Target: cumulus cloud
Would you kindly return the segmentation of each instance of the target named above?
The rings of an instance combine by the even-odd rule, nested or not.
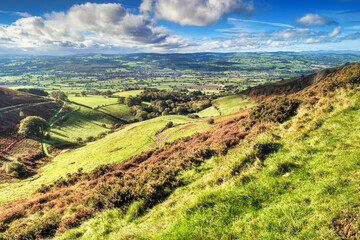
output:
[[[309,13],[300,18],[296,19],[296,22],[299,24],[306,26],[319,26],[332,25],[336,25],[338,24],[334,19],[322,16],[318,15],[320,14],[315,14]]]
[[[238,12],[248,16],[254,9],[252,1],[246,2],[242,0],[143,0],[140,9],[143,12],[153,12],[158,19],[163,19],[183,25],[198,26],[207,26],[215,23],[224,15],[231,12]]]
[[[10,46],[21,48],[26,48],[48,46],[80,48],[101,47],[124,46],[132,46],[141,45],[144,47],[154,45],[164,45],[167,41],[166,39],[172,35],[170,31],[163,27],[156,26],[156,23],[147,16],[141,14],[137,15],[131,14],[119,4],[97,4],[87,3],[80,5],[75,5],[66,12],[55,12],[47,14],[43,17],[25,17],[18,20],[10,25],[4,26],[0,26],[0,44]]]

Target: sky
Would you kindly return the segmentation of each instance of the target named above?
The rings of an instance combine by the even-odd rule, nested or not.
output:
[[[12,0],[0,2],[0,55],[12,54],[37,55],[60,55],[93,53],[120,54],[145,52],[166,53],[216,52],[319,51],[360,51],[360,0],[221,0],[95,0],[90,2],[78,0]]]

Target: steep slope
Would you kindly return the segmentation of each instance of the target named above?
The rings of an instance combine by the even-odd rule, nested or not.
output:
[[[263,101],[248,111],[241,112],[236,116],[214,125],[210,130],[177,140],[162,147],[147,151],[120,163],[104,165],[86,173],[81,170],[40,188],[34,195],[7,203],[0,207],[0,212],[2,239],[42,238],[57,235],[65,239],[84,237],[84,239],[111,237],[117,239],[142,239],[146,238],[165,239],[180,239],[189,238],[208,239],[231,238],[275,238],[286,239],[296,236],[300,238],[337,238],[357,236],[358,201],[356,197],[360,180],[356,177],[359,170],[359,137],[358,133],[360,96],[359,92],[360,76],[360,62],[336,70],[320,81],[296,93]],[[89,218],[93,218],[77,229],[69,230],[62,236],[62,232],[80,225]],[[353,119],[351,124],[345,124]]]
[[[32,172],[36,167],[37,164],[35,159],[41,154],[41,148],[38,142],[29,139],[25,139],[17,134],[18,125],[22,119],[28,116],[39,116],[48,120],[60,109],[61,105],[48,99],[39,96],[4,88],[0,88],[0,156],[6,160],[12,160],[19,157],[21,161],[26,164],[28,172]],[[7,178],[2,171],[0,173],[0,181]],[[1,166],[4,161],[0,161]]]

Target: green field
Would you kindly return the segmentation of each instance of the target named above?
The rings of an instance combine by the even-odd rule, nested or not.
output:
[[[211,117],[215,117],[220,116],[220,114],[218,110],[213,106],[210,107],[203,110],[196,114],[200,117],[206,118]]]
[[[3,221],[0,225],[0,238],[36,238],[40,235],[59,239],[244,239],[333,239],[358,238],[360,227],[360,200],[359,195],[360,177],[360,63],[340,67],[318,83],[293,94],[257,102],[246,96],[227,92],[229,95],[212,100],[211,107],[190,115],[166,115],[170,113],[184,114],[188,111],[172,111],[161,111],[160,107],[165,108],[158,99],[170,99],[169,95],[162,95],[144,104],[158,104],[159,110],[146,108],[136,120],[155,117],[149,120],[120,125],[121,119],[131,122],[134,118],[126,105],[110,102],[117,99],[97,96],[79,97],[69,96],[77,103],[63,103],[62,107],[49,121],[51,126],[50,137],[38,138],[51,161],[38,167],[36,175],[22,180],[14,178],[0,185],[0,205],[15,199],[4,207]],[[155,150],[138,157],[128,164],[118,165],[108,170],[76,176],[68,175],[79,171],[88,172],[103,164],[119,163],[148,150]],[[123,63],[123,67],[134,68],[142,62],[137,55],[131,62]],[[271,64],[260,58],[251,63],[255,66],[271,68]],[[154,84],[162,83],[173,84],[173,73],[164,73],[169,74]],[[133,80],[146,85],[146,81],[137,73],[131,73]],[[128,97],[142,90],[136,90],[116,93]],[[195,97],[190,94],[193,113],[202,108],[194,105]],[[44,184],[52,186],[43,186],[41,195],[31,195]],[[293,59],[294,68],[301,68],[303,64]],[[190,135],[194,137],[181,139],[173,145],[166,144]],[[54,183],[58,179],[66,176],[67,181]],[[49,152],[48,145],[59,148]],[[142,67],[150,68],[156,61]],[[242,60],[228,59],[239,64]],[[171,70],[174,66],[170,65],[163,70]],[[172,107],[175,103],[169,102],[166,107]],[[109,80],[102,77],[102,85]],[[161,112],[166,116],[154,117]],[[209,106],[209,97],[204,104]]]
[[[213,105],[217,106],[221,114],[221,115],[225,115],[236,112],[246,108],[249,108],[254,105],[254,101],[245,96],[237,95],[233,95],[231,96],[223,97],[215,100]]]
[[[248,108],[249,108],[255,104],[255,101],[252,100],[247,97],[240,95],[232,95],[230,96],[222,97],[217,99],[213,101],[213,106],[208,108],[201,111],[197,114],[200,117],[206,118],[211,117],[216,117],[221,115],[225,115],[238,112],[243,109]]]
[[[111,105],[99,108],[98,110],[102,112],[107,113],[111,115],[126,121],[130,121],[134,119],[134,117],[129,111],[129,107],[123,104],[114,104],[116,105]]]
[[[130,91],[118,92],[112,95],[115,95],[113,96],[126,97],[132,96],[134,97],[138,95],[142,92],[144,91],[142,90],[134,90]]]
[[[105,105],[117,104],[118,101],[117,98],[108,97],[96,95],[90,95],[83,97],[77,97],[73,95],[68,96],[68,97],[70,101],[84,105],[93,108]]]
[[[185,88],[191,91],[200,88],[206,93],[218,93],[221,89],[208,88],[203,86],[217,84],[224,86],[235,86],[239,90],[243,90],[250,86],[254,86],[266,82],[273,82],[285,78],[289,78],[305,74],[310,74],[322,69],[360,60],[360,55],[356,54],[308,53],[225,53],[167,54],[153,54],[149,54],[75,56],[53,57],[20,57],[14,58],[0,57],[0,63],[3,67],[0,71],[0,86],[11,88],[39,88],[48,91],[61,90],[68,93],[77,93],[96,90],[103,91],[119,91],[127,87],[147,87],[171,90]],[[119,96],[127,96],[120,92]],[[139,93],[133,92],[134,96]]]

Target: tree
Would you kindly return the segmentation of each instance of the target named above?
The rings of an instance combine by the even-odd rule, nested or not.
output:
[[[50,92],[52,93],[50,94],[52,98],[56,99],[58,101],[67,101],[68,99],[67,95],[64,92],[60,91],[52,91],[54,92]]]
[[[50,127],[48,123],[43,118],[35,116],[29,116],[21,120],[18,133],[22,135],[24,135],[28,137],[39,137],[41,138],[45,136]]]
[[[125,104],[125,97],[118,97],[118,103],[121,104]]]
[[[125,104],[129,107],[136,105],[141,105],[141,99],[138,97],[133,97],[130,95],[129,97],[125,99]]]
[[[108,90],[104,92],[104,95],[109,97],[110,96],[113,94],[110,90]]]

